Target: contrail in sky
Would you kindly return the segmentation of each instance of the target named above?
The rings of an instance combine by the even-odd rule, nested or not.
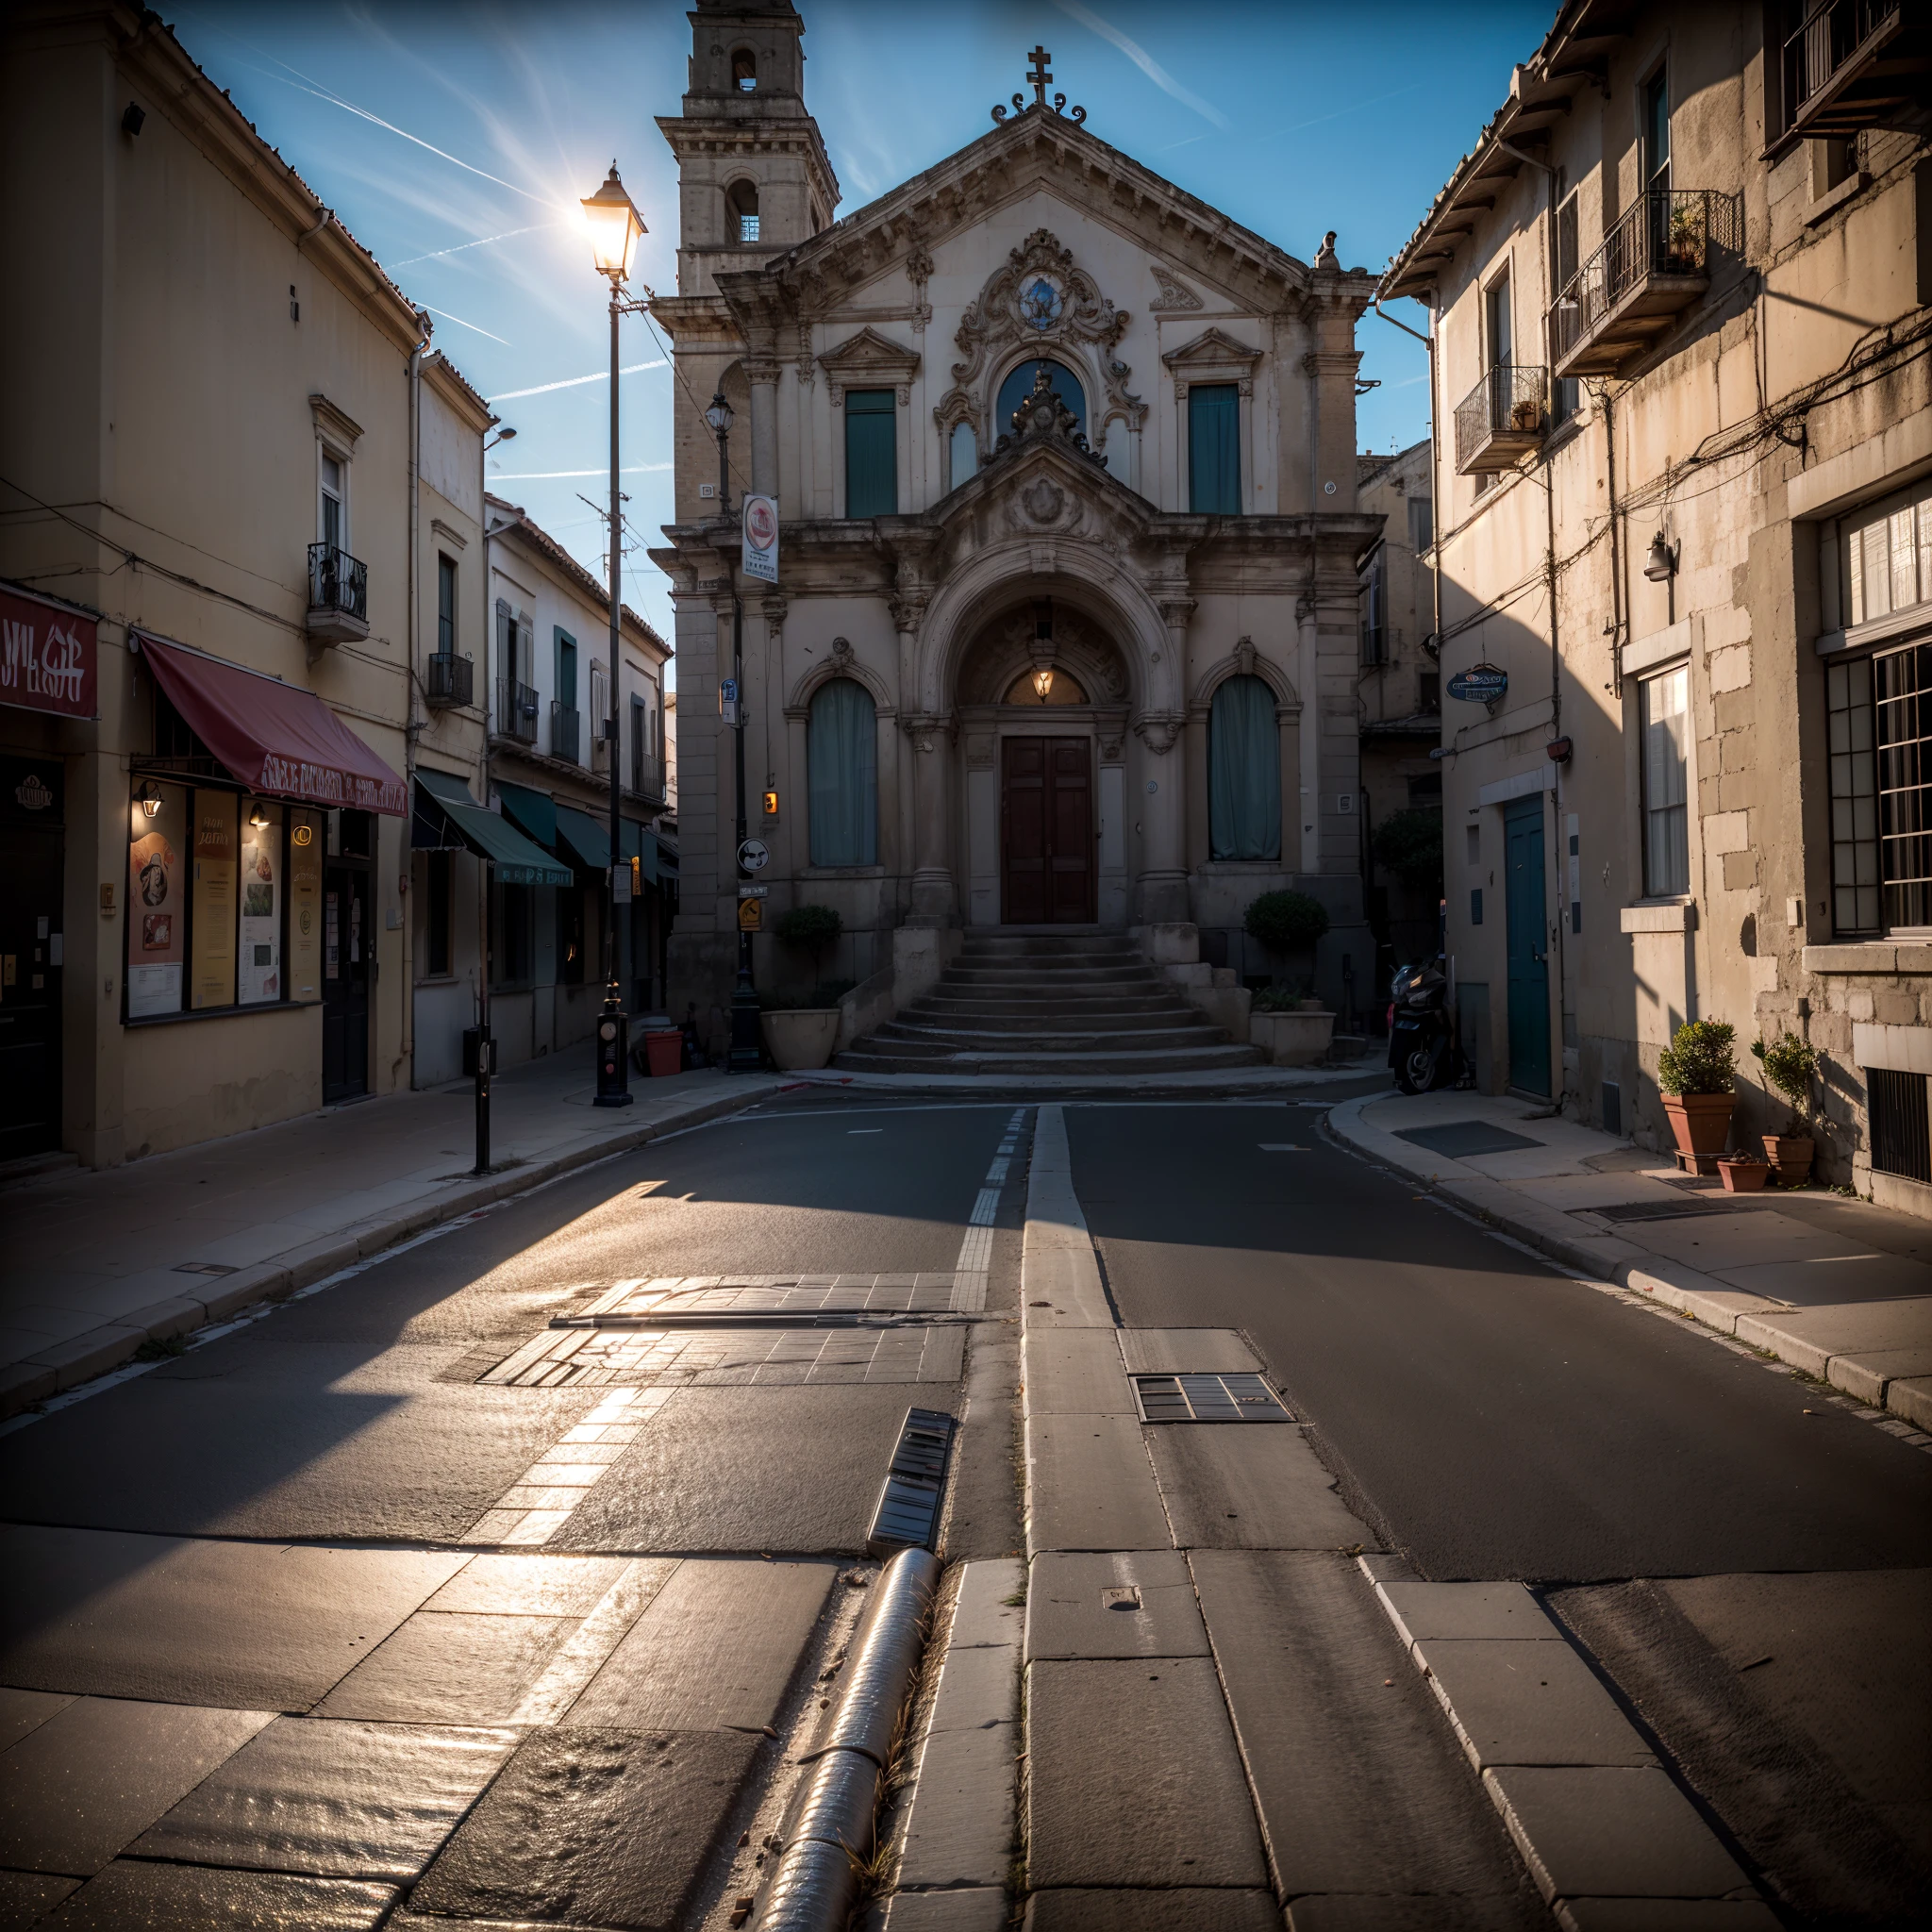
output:
[[[1058,9],[1111,43],[1140,68],[1157,86],[1224,131],[1230,125],[1225,116],[1216,108],[1179,83],[1135,42],[1077,0],[1052,0]]]
[[[492,404],[498,401],[516,399],[609,379],[608,370],[591,375],[556,381],[513,391],[502,392],[485,399]],[[625,375],[667,366],[663,358],[619,369],[619,375]]]
[[[425,304],[425,308],[432,314],[485,336],[507,346],[514,346],[508,341],[478,325]]]
[[[390,265],[393,270],[429,260],[446,257],[476,247],[548,228],[566,225],[561,222],[534,225],[504,232],[394,262]]]

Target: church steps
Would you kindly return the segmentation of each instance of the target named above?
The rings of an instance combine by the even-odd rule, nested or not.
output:
[[[948,1051],[991,1051],[1058,1052],[1160,1050],[1224,1043],[1218,1030],[1207,1025],[1176,1025],[1142,1031],[1088,1030],[1040,1032],[1017,1031],[975,1031],[940,1026],[909,1026],[896,1021],[882,1027],[872,1038],[879,1043]]]
[[[1045,1032],[1100,1032],[1134,1034],[1208,1025],[1204,1015],[1175,1012],[1171,1006],[1140,1012],[1077,1010],[1074,1013],[1062,1008],[1033,1009],[1015,1013],[969,1012],[924,1003],[902,1011],[889,1025],[894,1027],[913,1026],[924,1032],[1036,1034]]]
[[[870,1042],[860,1042],[839,1056],[833,1064],[839,1070],[857,1073],[1084,1075],[1092,1074],[1157,1074],[1250,1068],[1262,1063],[1253,1048],[1229,1043],[1187,1050],[1120,1053],[1093,1052],[1038,1054],[972,1053],[929,1057],[867,1050]]]

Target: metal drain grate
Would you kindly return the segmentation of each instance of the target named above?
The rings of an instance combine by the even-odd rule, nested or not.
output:
[[[958,1424],[950,1414],[915,1407],[908,1409],[880,1495],[868,1537],[868,1553],[877,1555],[908,1547],[931,1548],[943,1494],[950,1450]]]
[[[1614,1223],[1632,1223],[1754,1211],[1750,1205],[1723,1198],[1702,1198],[1686,1201],[1651,1201],[1568,1210],[1574,1215],[1593,1214]]]
[[[1132,1379],[1141,1422],[1149,1424],[1180,1423],[1291,1422],[1292,1418],[1259,1374],[1248,1373],[1208,1374],[1191,1373],[1175,1374],[1137,1374]]]

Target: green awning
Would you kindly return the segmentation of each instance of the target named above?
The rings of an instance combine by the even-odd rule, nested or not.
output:
[[[498,780],[495,786],[504,812],[535,841],[548,851],[554,851],[557,841],[557,809],[554,800],[548,795],[525,787]]]
[[[469,848],[492,864],[496,882],[508,885],[571,885],[575,874],[525,837],[504,818],[476,805],[463,781],[449,774],[418,768],[417,784]]]
[[[611,865],[610,844],[607,825],[576,808],[558,803],[553,803],[558,839],[575,854],[582,868],[592,872],[607,873]]]

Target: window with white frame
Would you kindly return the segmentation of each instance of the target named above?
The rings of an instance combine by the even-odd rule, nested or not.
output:
[[[1689,666],[1681,665],[1641,681],[1639,690],[1641,729],[1645,896],[1656,898],[1680,897],[1689,894],[1688,806]]]
[[[318,540],[335,549],[345,550],[349,547],[348,498],[348,464],[346,458],[325,444],[320,446]]]
[[[1917,490],[1847,518],[1842,557],[1845,622],[1853,628],[1905,613],[1921,604],[1932,604],[1932,491],[1920,485]]]

